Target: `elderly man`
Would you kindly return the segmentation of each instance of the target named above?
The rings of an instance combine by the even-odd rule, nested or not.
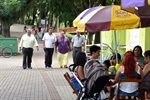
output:
[[[65,32],[63,30],[62,32],[61,30],[60,35],[57,39],[56,44],[56,49],[55,49],[57,53],[57,57],[60,68],[62,68],[64,65],[64,68],[67,68],[68,60],[68,53],[70,50],[70,42],[68,38],[68,37],[65,36]],[[58,48],[58,53],[57,50],[57,46]]]
[[[23,69],[26,69],[27,65],[29,69],[32,69],[31,65],[33,52],[33,46],[36,46],[37,52],[39,50],[37,41],[33,34],[32,35],[32,30],[30,29],[28,29],[26,34],[23,35],[20,41],[19,46],[19,51],[23,50],[22,51],[23,55]]]
[[[84,46],[84,51],[85,49],[85,40],[84,36],[81,35],[80,32],[76,31],[76,35],[73,36],[72,40],[73,54],[72,53],[73,59],[74,64],[75,62],[76,53],[79,51],[82,51],[82,43]]]

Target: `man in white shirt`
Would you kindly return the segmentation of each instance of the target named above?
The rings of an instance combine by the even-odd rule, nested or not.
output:
[[[52,68],[51,64],[52,66],[52,58],[54,50],[56,39],[57,41],[56,36],[53,32],[53,30],[54,29],[50,28],[48,33],[45,33],[42,40],[43,40],[43,48],[45,52],[45,65],[46,69],[47,67],[51,68],[50,67]]]
[[[71,41],[72,41],[73,53],[72,54],[73,58],[73,62],[75,62],[75,58],[76,54],[78,51],[82,51],[82,43],[84,47],[84,51],[85,49],[85,40],[84,36],[81,35],[80,32],[76,31],[76,35],[74,35]]]
[[[23,50],[22,51],[23,55],[23,69],[26,69],[27,65],[29,69],[32,69],[31,65],[33,52],[33,47],[36,46],[37,52],[39,50],[37,41],[33,34],[32,35],[32,30],[30,29],[28,29],[26,34],[23,35],[20,41],[19,46],[19,51]]]

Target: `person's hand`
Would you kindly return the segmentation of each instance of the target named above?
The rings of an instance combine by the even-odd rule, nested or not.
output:
[[[144,68],[144,64],[137,64],[143,69]]]
[[[43,47],[44,52],[46,48],[47,47]]]
[[[20,46],[19,49],[20,52],[22,50]]]
[[[57,53],[57,49],[55,49],[55,53]]]
[[[51,43],[53,44],[57,43],[55,42],[55,41]]]
[[[37,51],[39,51],[39,47],[38,46],[36,47]]]

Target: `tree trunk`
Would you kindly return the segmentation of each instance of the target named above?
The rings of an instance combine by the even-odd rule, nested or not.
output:
[[[8,22],[10,21],[3,21],[2,24],[2,36],[6,37],[10,37],[10,24]]]

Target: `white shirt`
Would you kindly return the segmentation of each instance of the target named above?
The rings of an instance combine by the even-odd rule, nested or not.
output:
[[[81,34],[79,38],[77,35],[74,35],[72,39],[73,45],[75,47],[82,47],[82,43],[86,42],[85,41],[84,35],[83,37]]]
[[[45,33],[45,28],[42,27],[41,29],[41,33]]]
[[[49,33],[45,33],[43,39],[41,40],[45,41],[45,47],[48,48],[54,48],[55,44],[51,44],[54,42],[56,42],[57,38],[56,40],[56,36],[53,32],[51,35]]]
[[[24,34],[21,39],[19,45],[19,47],[32,48],[34,47],[32,46],[38,46],[37,40],[36,39],[32,33],[30,36],[26,34]]]

